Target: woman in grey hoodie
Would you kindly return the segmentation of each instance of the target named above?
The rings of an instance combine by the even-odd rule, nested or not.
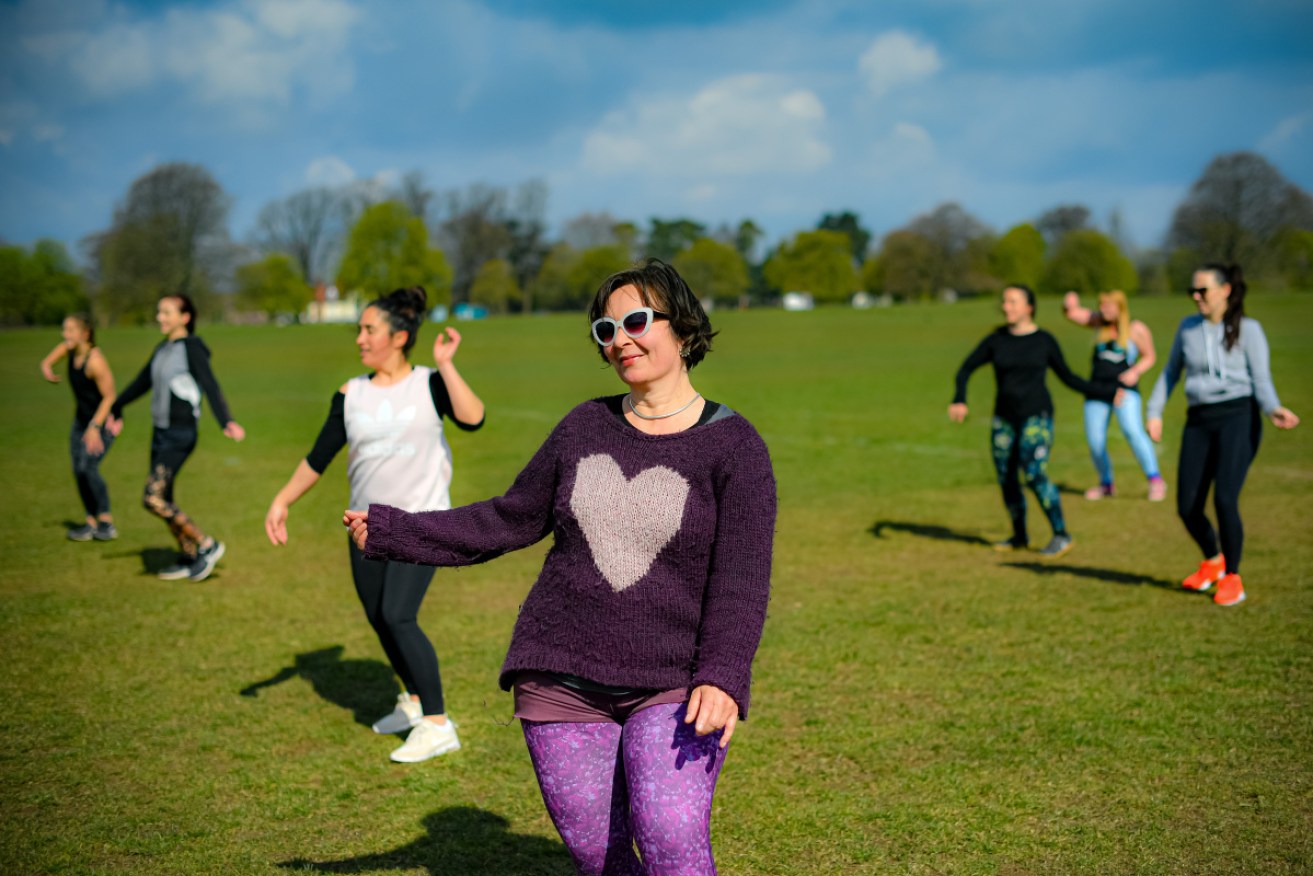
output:
[[[1249,466],[1257,451],[1261,435],[1261,412],[1279,429],[1292,429],[1300,419],[1280,404],[1271,378],[1268,344],[1260,322],[1244,316],[1245,283],[1240,266],[1209,263],[1194,272],[1190,292],[1200,312],[1185,319],[1178,327],[1168,359],[1147,404],[1147,430],[1155,442],[1161,440],[1163,411],[1171,391],[1183,374],[1188,410],[1181,443],[1177,495],[1178,514],[1205,557],[1198,570],[1181,582],[1186,589],[1203,592],[1218,584],[1213,601],[1220,606],[1235,606],[1246,598],[1239,572],[1243,540],[1243,527],[1237,502]],[[1219,530],[1215,531],[1204,512],[1210,485],[1213,490]]]

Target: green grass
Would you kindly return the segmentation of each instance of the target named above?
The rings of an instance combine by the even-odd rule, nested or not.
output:
[[[1198,560],[1170,504],[1149,505],[1125,441],[1111,439],[1123,497],[1093,504],[1068,491],[1063,501],[1078,547],[1055,564],[988,551],[978,542],[1006,534],[987,449],[991,378],[981,370],[971,384],[972,419],[955,428],[945,418],[953,370],[998,317],[987,302],[868,311],[717,313],[717,349],[695,374],[699,389],[747,414],[768,440],[781,497],[772,606],[756,667],[753,718],[739,730],[721,783],[713,829],[723,874],[1313,873],[1313,580],[1313,421],[1288,434],[1268,428],[1245,491],[1247,604],[1228,611],[1172,587]],[[0,453],[7,517],[0,546],[0,873],[247,873],[297,871],[433,874],[570,874],[571,865],[543,809],[510,703],[495,681],[517,608],[534,577],[545,545],[472,569],[439,571],[420,618],[441,655],[450,711],[462,726],[463,751],[435,762],[400,768],[386,759],[397,740],[370,734],[367,724],[388,709],[397,689],[353,595],[338,517],[348,498],[342,459],[292,512],[289,547],[271,548],[261,530],[266,505],[313,441],[334,388],[359,370],[348,328],[202,329],[235,414],[250,434],[243,445],[224,440],[211,418],[179,482],[179,503],[229,545],[229,555],[205,584],[161,582],[148,573],[169,548],[166,530],[137,503],[147,463],[147,401],[138,402],[105,465],[122,537],[110,544],[69,544],[62,526],[81,517],[65,454],[70,393],[40,381],[36,363],[58,338],[54,331],[0,333],[0,390],[7,403]],[[571,404],[620,386],[589,349],[582,318],[550,317],[469,324],[459,364],[489,406],[485,430],[452,435],[457,503],[499,493]],[[1268,329],[1282,402],[1313,419],[1313,297],[1254,296],[1250,310]],[[1092,482],[1076,396],[1055,385],[1058,435],[1050,474],[1073,490]],[[158,339],[147,329],[105,332],[101,342],[123,386]],[[1080,372],[1088,365],[1089,333],[1057,321],[1057,302],[1043,300],[1040,314]],[[1136,301],[1164,352],[1187,301]],[[1177,392],[1161,455],[1170,482],[1184,407]],[[1032,503],[1034,537],[1047,534]]]

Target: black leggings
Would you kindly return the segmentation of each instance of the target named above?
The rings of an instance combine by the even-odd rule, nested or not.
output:
[[[1257,451],[1261,436],[1261,417],[1251,398],[1238,403],[1228,402],[1215,405],[1202,405],[1190,409],[1182,438],[1177,479],[1177,508],[1180,518],[1206,558],[1215,557],[1220,552],[1225,556],[1227,574],[1238,573],[1243,549],[1244,532],[1238,504],[1239,496],[1250,465]],[[1213,489],[1218,526],[1217,533],[1204,513],[1210,485]]]
[[[109,515],[111,509],[107,486],[99,470],[99,464],[113,443],[114,436],[106,430],[101,435],[104,446],[102,453],[94,456],[87,451],[82,439],[88,425],[74,422],[71,429],[69,443],[72,466],[76,484],[87,515],[91,517],[100,517]]]
[[[395,561],[380,561],[366,558],[354,543],[349,543],[351,566],[355,586],[369,623],[373,627],[392,666],[408,692],[419,695],[425,716],[445,713],[438,659],[432,644],[418,624],[417,614],[435,571],[434,567]]]
[[[163,520],[176,540],[181,554],[190,561],[195,559],[202,544],[209,538],[190,517],[175,504],[173,495],[175,479],[182,466],[196,447],[198,433],[194,427],[173,426],[164,428],[156,427],[152,433],[151,464],[150,471],[143,495],[143,508]]]

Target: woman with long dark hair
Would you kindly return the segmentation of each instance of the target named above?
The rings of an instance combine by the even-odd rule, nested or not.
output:
[[[106,427],[116,395],[113,375],[107,360],[95,343],[94,325],[88,315],[79,313],[67,316],[62,323],[62,341],[41,362],[42,373],[46,380],[56,384],[61,380],[52,367],[62,358],[68,358],[67,374],[76,405],[69,441],[74,477],[86,516],[86,524],[66,531],[70,540],[82,542],[93,540],[106,541],[117,537],[110,506],[108,488],[99,471],[99,464],[112,444],[114,436]]]
[[[365,507],[372,502],[387,502],[409,511],[450,509],[451,452],[443,427],[444,417],[463,430],[477,430],[484,422],[484,405],[464,381],[453,361],[462,339],[454,328],[439,332],[432,349],[436,368],[412,365],[409,356],[428,306],[425,289],[412,286],[379,298],[364,308],[359,320],[356,342],[362,364],[371,371],[346,382],[332,398],[329,414],[314,445],[270,505],[264,524],[272,544],[286,545],[289,507],[315,485],[337,452],[348,446],[347,476],[350,483],[352,507]],[[432,566],[367,558],[348,541],[352,574],[361,605],[403,687],[394,711],[372,725],[379,734],[408,733],[406,742],[390,755],[394,762],[419,762],[460,748],[455,724],[447,718],[437,654],[416,618],[435,571]]]
[[[145,393],[151,392],[152,439],[149,475],[143,496],[143,506],[167,525],[178,546],[178,560],[157,573],[161,579],[202,581],[210,575],[225,552],[225,544],[204,532],[174,501],[175,482],[180,469],[197,445],[202,395],[206,398],[225,436],[239,442],[245,438],[245,430],[231,417],[228,406],[210,365],[210,350],[196,334],[197,310],[189,297],[182,294],[162,296],[157,305],[156,321],[165,336],[145,365],[114,403],[110,413],[111,431],[117,436],[123,427],[122,410]]]
[[[961,423],[967,418],[966,390],[971,373],[988,362],[993,364],[997,388],[991,431],[991,446],[997,477],[1012,524],[1012,537],[995,545],[996,550],[1023,550],[1029,546],[1026,522],[1026,505],[1021,480],[1032,490],[1053,531],[1051,541],[1037,552],[1045,558],[1057,558],[1069,551],[1075,542],[1066,527],[1057,486],[1048,477],[1047,466],[1053,443],[1053,403],[1044,381],[1050,369],[1068,386],[1088,396],[1113,402],[1119,391],[1114,387],[1096,387],[1075,375],[1069,368],[1055,338],[1035,324],[1036,300],[1033,290],[1023,284],[1013,284],[1004,289],[1000,305],[1006,323],[985,337],[960,366],[955,379],[955,394],[947,412],[951,421]]]
[[[1199,312],[1184,319],[1177,330],[1168,359],[1148,401],[1148,433],[1155,442],[1161,441],[1163,412],[1172,389],[1183,376],[1188,409],[1181,442],[1177,481],[1177,510],[1182,521],[1204,556],[1197,571],[1182,580],[1183,588],[1203,593],[1218,585],[1212,600],[1219,606],[1236,606],[1247,598],[1239,572],[1244,540],[1243,524],[1239,512],[1239,496],[1250,465],[1259,447],[1263,415],[1278,429],[1293,429],[1300,419],[1280,404],[1271,376],[1269,346],[1260,322],[1244,315],[1247,286],[1240,266],[1209,263],[1194,271],[1189,291]],[[1216,531],[1204,512],[1211,487],[1218,524]]]
[[[766,617],[776,505],[775,483],[766,446],[747,418],[695,391],[688,374],[711,349],[712,326],[697,298],[673,268],[652,259],[645,266],[613,275],[601,284],[589,311],[593,348],[626,385],[627,393],[582,402],[563,418],[503,496],[451,510],[414,514],[379,504],[344,514],[354,540],[370,556],[447,566],[479,563],[553,535],[554,543],[520,611],[500,678],[501,687],[514,690],[515,706],[545,804],[580,874],[713,874],[710,819],[715,786],[734,727],[748,712],[751,666]]]

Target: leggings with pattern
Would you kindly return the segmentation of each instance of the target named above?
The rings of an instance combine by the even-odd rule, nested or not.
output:
[[[186,558],[195,560],[200,546],[207,540],[206,534],[174,503],[173,490],[175,479],[183,464],[197,445],[196,428],[172,426],[164,428],[156,427],[152,436],[151,469],[143,495],[143,505],[147,511],[159,517],[166,523],[177,542],[181,553]]]
[[[692,725],[684,723],[686,703],[656,705],[634,712],[622,723],[581,723],[520,721],[547,809],[581,876],[715,876],[711,849],[710,822],[713,794],[726,750],[719,749],[720,731],[697,737]]]
[[[1005,505],[1011,518],[1014,544],[1023,545],[1028,542],[1025,499],[1020,481],[1023,477],[1025,483],[1033,492],[1055,535],[1065,535],[1066,531],[1058,489],[1047,476],[1047,464],[1053,442],[1053,422],[1050,414],[1038,414],[1030,417],[1018,425],[997,416],[992,419],[991,443],[994,462]]]

